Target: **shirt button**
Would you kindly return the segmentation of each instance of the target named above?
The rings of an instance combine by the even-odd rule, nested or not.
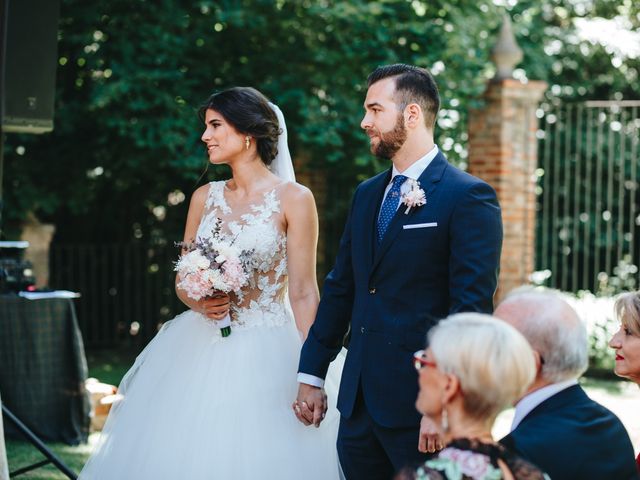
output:
[[[360,330],[363,335],[365,332],[365,328],[363,327],[362,326]]]
[[[376,289],[377,288],[373,287],[369,289],[369,293],[371,294],[375,294],[376,293]]]

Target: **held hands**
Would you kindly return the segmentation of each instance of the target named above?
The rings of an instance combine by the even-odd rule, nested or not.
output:
[[[444,447],[435,424],[429,417],[423,415],[421,420],[418,446],[418,450],[423,453],[434,453],[440,450]]]
[[[323,388],[313,386],[301,383],[299,387],[297,398],[292,405],[293,410],[299,421],[308,426],[313,424],[316,428],[319,427],[326,414],[327,406],[327,397]]]
[[[219,292],[212,296],[201,299],[198,303],[198,311],[208,317],[209,319],[218,321],[224,318],[229,313],[230,303],[230,297],[226,294]]]

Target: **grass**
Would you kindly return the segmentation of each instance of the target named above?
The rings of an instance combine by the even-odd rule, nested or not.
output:
[[[124,375],[133,364],[136,355],[128,351],[112,350],[100,350],[86,353],[89,370],[89,377],[93,377],[104,383],[118,386],[121,380]]]
[[[89,457],[98,434],[92,434],[89,443],[75,446],[71,446],[60,443],[51,443],[47,445],[72,471],[79,473]],[[14,471],[18,469],[36,463],[46,458],[34,447],[29,443],[16,440],[7,440],[6,445],[8,462],[10,471]],[[34,470],[17,477],[17,478],[27,480],[56,480],[69,478],[64,475],[51,464]]]
[[[86,353],[89,370],[89,377],[95,377],[102,382],[117,385],[135,360],[135,355],[126,351],[110,350],[100,350]],[[89,457],[99,436],[98,432],[90,435],[88,443],[75,446],[70,446],[63,443],[47,443],[48,447],[74,472],[79,473]],[[21,440],[6,439],[6,446],[7,456],[10,472],[21,468],[38,462],[46,458],[38,450],[29,443]],[[16,477],[22,480],[49,480],[68,479],[62,473],[50,464]]]

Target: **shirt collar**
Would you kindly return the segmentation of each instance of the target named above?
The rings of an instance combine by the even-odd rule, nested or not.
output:
[[[558,393],[578,383],[576,379],[568,380],[548,385],[532,392],[524,397],[516,404],[514,417],[511,427],[511,431],[515,430],[516,428],[529,413],[542,403]]]
[[[392,170],[392,174],[391,181],[396,175],[401,174],[409,178],[414,180],[418,180],[421,175],[438,153],[439,150],[436,144],[426,155],[425,155],[416,161],[412,164],[403,172],[399,172],[394,164]]]

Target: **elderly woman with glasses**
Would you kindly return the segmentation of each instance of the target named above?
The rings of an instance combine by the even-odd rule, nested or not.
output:
[[[620,321],[620,328],[613,336],[608,345],[615,350],[615,366],[614,371],[618,376],[626,378],[640,385],[640,291],[622,294],[617,300],[614,307],[616,316]],[[640,470],[640,453],[636,460],[639,472]]]
[[[416,404],[418,410],[433,420],[445,446],[439,453],[414,470],[405,470],[396,477],[400,480],[417,479],[543,479],[547,476],[535,466],[512,453],[494,441],[491,435],[492,426],[498,413],[521,397],[535,376],[535,362],[532,350],[525,338],[511,326],[488,315],[472,313],[464,313],[451,316],[438,324],[429,334],[429,348],[416,352],[414,362],[419,374],[420,389]]]

